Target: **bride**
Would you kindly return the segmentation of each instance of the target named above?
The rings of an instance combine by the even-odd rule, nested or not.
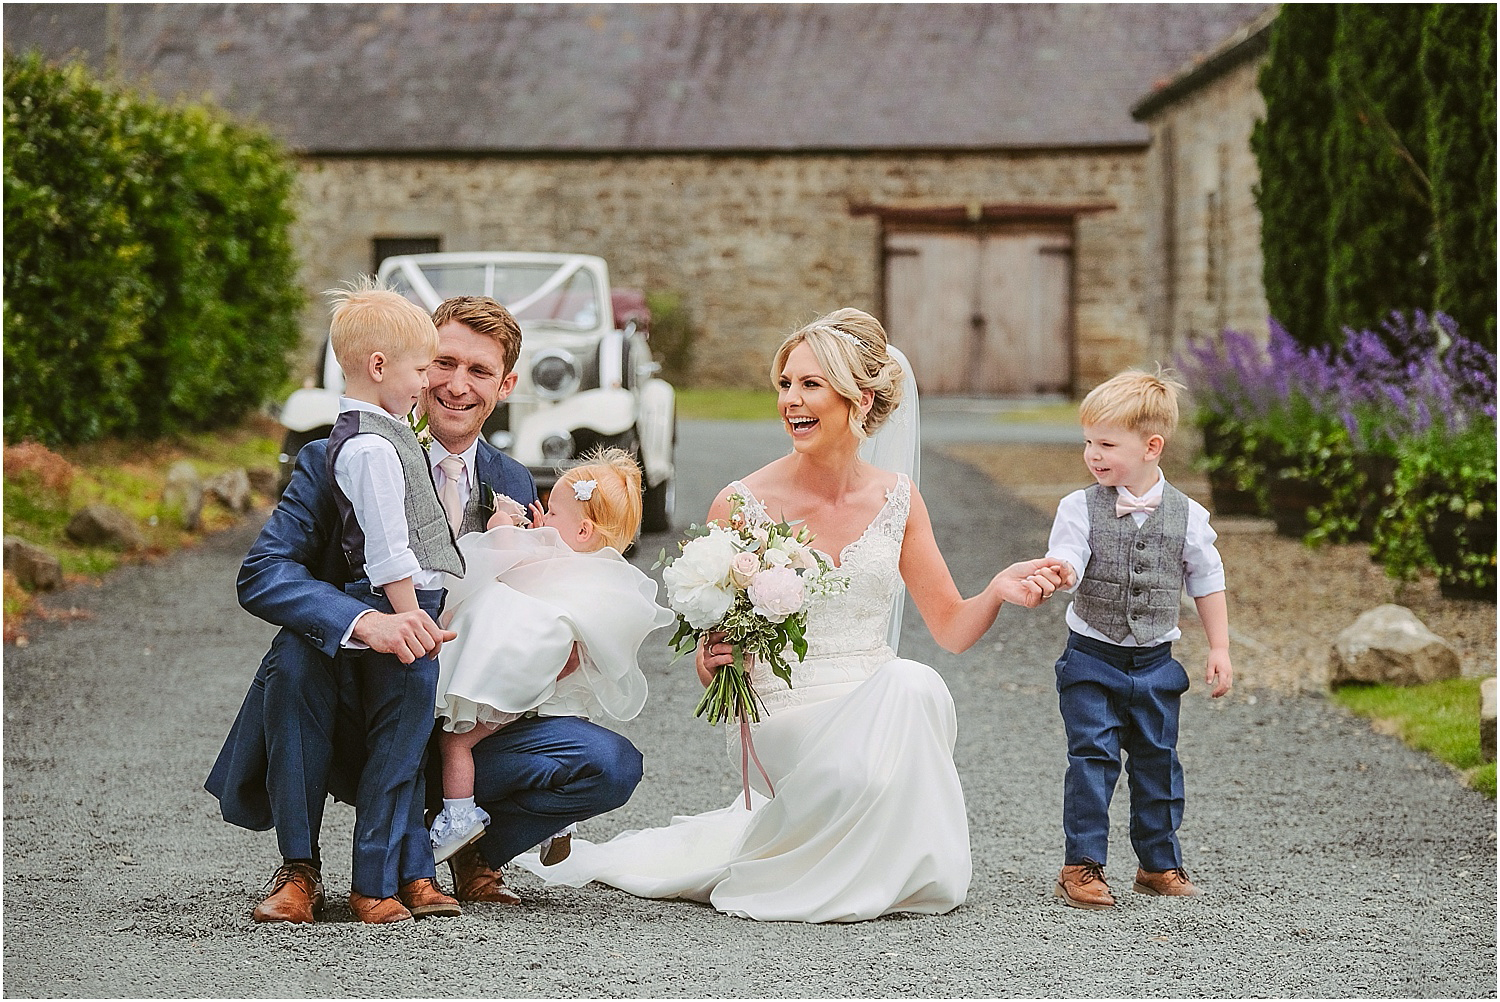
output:
[[[753,746],[774,787],[773,797],[752,769],[752,808],[740,802],[707,814],[675,818],[667,828],[625,832],[603,845],[576,840],[572,857],[551,868],[525,857],[516,861],[551,882],[576,886],[595,879],[643,897],[703,900],[724,913],[760,920],[860,921],[892,912],[944,913],[963,903],[972,873],[965,806],[953,757],[957,723],[951,695],[933,668],[895,656],[903,580],[933,637],[948,651],[965,651],[990,627],[1004,601],[1033,608],[1068,580],[1066,565],[1045,558],[1017,563],[1000,572],[974,598],[961,597],[936,543],[926,506],[912,481],[918,448],[915,393],[909,373],[874,316],[843,308],[788,336],[776,354],[771,373],[792,452],[725,488],[711,505],[709,519],[728,519],[731,494],[743,495],[752,518],[805,522],[815,535],[813,545],[850,579],[849,589],[809,609],[806,660],[788,656],[794,673],[790,689],[759,663],[752,666],[751,680],[767,711],[753,728]],[[733,659],[720,634],[709,634],[697,648],[697,673],[704,684]],[[727,727],[731,763],[740,765],[739,728]],[[862,443],[878,465],[860,458]]]

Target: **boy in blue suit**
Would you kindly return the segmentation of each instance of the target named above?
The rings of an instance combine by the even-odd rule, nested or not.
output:
[[[341,590],[350,572],[340,549],[333,489],[326,472],[326,442],[314,442],[301,450],[288,488],[242,565],[238,585],[241,604],[249,612],[281,627],[258,672],[206,785],[227,821],[252,830],[275,829],[283,862],[253,915],[257,921],[311,922],[324,902],[318,841],[326,795],[352,803],[362,761],[361,736],[335,732],[342,699],[347,716],[350,665],[339,651],[367,647],[411,663],[453,637],[422,611],[393,615],[373,610]],[[483,841],[449,860],[459,901],[520,901],[504,884],[497,867],[560,829],[624,804],[641,777],[640,753],[619,734],[575,718],[529,718],[476,746],[476,799],[494,819]],[[454,479],[463,508],[461,531],[482,531],[490,514],[480,504],[492,494],[505,494],[526,506],[538,496],[527,469],[478,437],[484,421],[514,387],[521,329],[503,306],[485,297],[459,297],[442,303],[434,315],[440,342],[423,399],[434,441],[429,451],[440,495],[449,482],[438,464],[452,455],[465,460],[464,470]]]

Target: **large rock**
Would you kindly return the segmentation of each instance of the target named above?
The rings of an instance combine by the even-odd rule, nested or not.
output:
[[[1482,755],[1485,761],[1496,761],[1496,677],[1490,677],[1481,682],[1480,741]]]
[[[1457,653],[1448,643],[1427,628],[1409,609],[1387,603],[1363,613],[1334,640],[1330,661],[1330,684],[1336,685],[1347,682],[1380,683],[1405,686],[1456,677],[1460,674],[1460,661]]]
[[[266,497],[275,499],[278,495],[278,486],[279,474],[277,470],[272,468],[256,467],[248,470],[247,474],[252,490]]]
[[[56,589],[62,585],[62,570],[58,558],[42,547],[18,537],[5,536],[3,540],[3,554],[5,570],[10,571],[22,586],[32,590],[45,591]]]
[[[145,538],[136,522],[125,513],[114,507],[103,503],[93,503],[76,512],[66,527],[65,532],[69,538],[83,545],[104,546],[124,550],[145,548]]]
[[[251,486],[249,478],[245,470],[241,468],[219,474],[209,479],[205,486],[207,491],[232,511],[241,514],[249,510],[251,498]]]
[[[168,472],[162,498],[164,506],[180,510],[183,526],[189,530],[195,530],[199,527],[203,502],[204,486],[194,465],[185,459],[174,464]]]

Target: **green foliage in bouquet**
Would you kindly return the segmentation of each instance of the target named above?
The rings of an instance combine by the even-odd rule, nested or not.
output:
[[[668,644],[681,656],[694,651],[704,633],[722,632],[733,653],[733,663],[718,672],[695,709],[695,716],[707,716],[710,724],[739,717],[758,723],[762,706],[749,680],[749,659],[758,657],[779,678],[791,687],[791,666],[785,654],[789,649],[799,662],[807,655],[806,620],[811,603],[847,589],[849,579],[836,573],[825,557],[810,548],[812,536],[808,529],[786,522],[752,522],[743,495],[730,496],[731,512],[727,525],[695,525],[688,530],[679,557],[669,558],[663,549],[656,566],[666,568],[663,575],[668,601],[678,617],[678,627]]]

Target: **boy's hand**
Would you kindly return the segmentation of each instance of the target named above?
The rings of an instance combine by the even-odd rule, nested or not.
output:
[[[1220,698],[1231,690],[1233,682],[1233,671],[1228,649],[1211,649],[1208,654],[1205,681],[1214,687],[1210,693],[1213,698]]]

